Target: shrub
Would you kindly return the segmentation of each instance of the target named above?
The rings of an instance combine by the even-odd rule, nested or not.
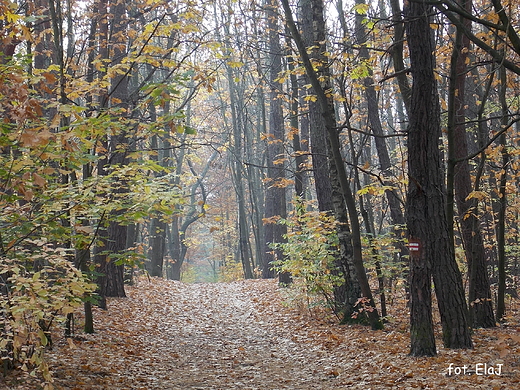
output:
[[[291,274],[293,279],[291,296],[293,303],[297,306],[306,306],[309,311],[316,307],[321,307],[325,306],[330,308],[334,307],[333,289],[342,281],[332,272],[334,265],[334,260],[338,250],[338,240],[336,232],[336,221],[331,215],[312,210],[308,211],[304,202],[296,201],[294,210],[288,218],[279,221],[287,226],[288,231],[285,237],[287,242],[273,245],[274,248],[281,249],[284,257],[275,262],[275,270],[280,273],[287,272]]]
[[[48,389],[52,388],[52,379],[44,355],[45,349],[50,343],[50,329],[52,325],[65,323],[68,314],[72,313],[97,286],[89,282],[83,274],[73,266],[67,258],[66,250],[62,248],[54,248],[41,241],[31,243],[31,249],[20,250],[14,255],[4,255],[0,261],[0,335],[0,354],[4,367],[16,367],[28,372],[33,376],[38,374],[42,376]]]

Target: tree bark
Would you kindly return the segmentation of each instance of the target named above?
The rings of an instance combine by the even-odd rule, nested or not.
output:
[[[124,259],[120,258],[126,249],[126,236],[127,226],[116,219],[125,213],[123,209],[110,213],[107,231],[107,244],[106,249],[109,254],[104,271],[105,275],[102,290],[106,297],[125,297],[124,280]],[[110,3],[111,25],[110,45],[111,49],[110,55],[113,60],[112,65],[120,63],[125,53],[126,36],[124,32],[126,28],[126,11],[124,2],[115,0]],[[108,144],[108,151],[110,155],[108,162],[111,166],[121,167],[129,163],[126,153],[128,141],[127,131],[123,125],[120,130],[110,137]],[[128,95],[128,74],[118,74],[111,81],[111,90],[107,98],[113,100],[120,110],[123,118],[127,117],[129,108]],[[121,199],[128,191],[126,181],[121,176],[117,183],[113,183],[112,196]]]
[[[407,35],[413,81],[409,129],[408,130],[408,171],[409,183],[406,215],[409,238],[418,242],[418,253],[412,256],[411,273],[411,353],[415,355],[433,355],[436,351],[432,344],[433,326],[430,322],[431,314],[429,284],[429,270],[432,269],[433,276],[443,331],[444,345],[449,348],[473,348],[467,319],[468,313],[460,272],[455,261],[453,243],[449,241],[448,226],[446,217],[444,171],[441,151],[439,145],[441,135],[440,120],[440,108],[434,71],[435,67],[435,45],[430,24],[431,10],[424,1],[408,2],[405,8],[405,15]]]
[[[497,224],[497,243],[498,265],[498,280],[497,303],[497,310],[496,315],[497,319],[502,320],[506,313],[505,304],[506,280],[506,255],[505,251],[506,241],[506,219],[507,197],[507,174],[510,158],[507,148],[506,141],[506,135],[505,133],[500,136],[500,141],[502,160],[502,169],[500,174],[499,187],[499,192]],[[500,71],[500,90],[499,97],[502,113],[501,124],[503,127],[507,126],[508,120],[508,104],[506,94],[507,85],[506,72],[505,68],[501,66]]]
[[[405,107],[406,112],[409,113],[411,105],[410,101],[411,97],[411,90],[405,70],[403,51],[404,46],[405,34],[404,24],[402,18],[402,14],[399,0],[390,0],[392,12],[392,21],[394,24],[394,39],[391,51],[394,69],[401,97]]]
[[[468,265],[469,279],[469,324],[474,327],[496,327],[492,304],[492,298],[487,269],[486,256],[479,218],[476,213],[478,206],[478,198],[468,198],[473,189],[471,179],[469,162],[466,157],[468,153],[467,133],[465,124],[466,112],[465,88],[467,68],[466,61],[468,52],[470,48],[470,40],[457,28],[450,70],[448,112],[448,124],[447,128],[449,153],[447,179],[448,186],[447,217],[450,228],[451,239],[454,240],[453,193],[457,205],[463,245]],[[471,13],[471,0],[461,0],[461,6]],[[472,23],[466,19],[461,21],[470,29]]]
[[[269,130],[267,142],[267,173],[265,195],[265,206],[264,217],[266,222],[264,230],[265,234],[264,257],[262,276],[266,278],[275,276],[272,266],[272,262],[283,259],[283,252],[279,249],[273,249],[271,245],[285,242],[284,235],[288,232],[285,224],[276,223],[279,218],[286,219],[286,187],[285,180],[284,123],[281,98],[282,93],[278,79],[282,70],[282,51],[280,43],[277,6],[277,0],[271,0],[267,3],[268,37],[269,54],[268,58],[269,80]],[[291,282],[289,273],[282,273],[278,275],[280,283],[287,284]]]

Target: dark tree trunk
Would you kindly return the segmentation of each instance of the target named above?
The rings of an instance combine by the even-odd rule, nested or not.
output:
[[[171,224],[168,232],[169,250],[170,255],[171,259],[171,264],[169,264],[167,273],[168,275],[168,279],[175,280],[179,281],[181,276],[181,267],[184,259],[181,258],[182,250],[182,238],[179,229],[179,217],[175,216]]]
[[[506,241],[506,219],[507,197],[507,172],[510,161],[510,157],[507,149],[506,140],[506,135],[505,133],[500,136],[500,141],[502,160],[502,169],[500,174],[499,187],[499,191],[498,210],[496,234],[497,238],[498,270],[497,310],[496,315],[498,320],[502,320],[506,312],[505,304],[506,282],[506,255],[505,251]],[[508,103],[506,95],[507,84],[506,75],[506,71],[504,67],[500,67],[500,92],[499,96],[501,107],[501,115],[502,113],[501,123],[503,127],[507,126],[508,120]]]
[[[265,226],[265,241],[263,277],[273,277],[272,263],[277,260],[282,260],[283,254],[281,250],[271,248],[272,244],[284,243],[284,236],[287,232],[286,225],[275,222],[279,218],[286,218],[286,189],[285,180],[284,123],[281,98],[282,93],[278,79],[282,70],[282,52],[279,33],[277,5],[277,0],[270,0],[267,5],[269,60],[268,66],[269,72],[269,135],[267,141],[267,172],[265,196],[265,212],[264,217],[267,222]],[[288,284],[291,280],[290,275],[282,272],[279,276],[280,283]]]
[[[106,249],[109,255],[105,264],[104,271],[105,276],[101,288],[104,296],[111,297],[125,297],[124,282],[124,259],[121,257],[126,249],[126,234],[127,226],[116,220],[124,213],[124,209],[110,213],[107,231],[107,242]],[[121,1],[110,2],[111,26],[110,55],[113,59],[112,66],[121,61],[125,53],[122,49],[126,43],[126,36],[124,32],[126,28],[126,13],[125,4]],[[123,125],[117,134],[110,136],[108,152],[110,156],[107,163],[113,166],[122,166],[127,164],[126,150],[128,141],[126,131]],[[111,79],[111,89],[106,99],[112,99],[122,112],[122,122],[128,114],[128,75],[120,74]],[[118,182],[112,183],[112,196],[120,200],[128,190],[124,178],[119,178]],[[108,106],[108,100],[103,104]]]
[[[292,143],[294,155],[295,172],[294,173],[294,182],[295,194],[297,198],[301,199],[305,198],[306,183],[304,171],[307,160],[308,145],[303,144],[300,140],[299,121],[298,121],[300,113],[299,107],[300,103],[299,102],[300,90],[297,76],[295,73],[295,61],[289,48],[289,52],[287,56],[288,69],[291,74],[290,77],[290,92],[291,90],[290,112],[289,116],[290,120],[290,130],[292,138]],[[288,33],[287,40],[287,45],[290,49],[290,36]]]
[[[401,98],[404,106],[407,113],[409,113],[411,104],[410,102],[411,96],[411,89],[408,81],[408,77],[405,69],[403,52],[405,33],[404,24],[402,18],[400,4],[399,0],[390,0],[392,12],[392,21],[394,24],[394,39],[391,52],[395,72]]]
[[[149,257],[148,271],[151,276],[162,277],[164,272],[164,256],[166,253],[166,236],[167,224],[160,216],[152,218],[150,223],[149,240],[150,249],[148,259]],[[161,157],[158,153],[157,156],[151,156],[151,158],[158,162],[163,167],[167,167],[169,163],[170,157],[169,151],[170,143],[165,141],[162,146],[163,151]],[[153,135],[151,142],[151,146],[153,150],[158,150],[160,141],[158,135]],[[164,171],[155,173],[155,177],[160,177],[164,176]],[[155,119],[155,109],[151,108],[153,122]]]
[[[448,188],[447,216],[453,240],[453,189],[455,194],[462,237],[469,273],[469,324],[474,327],[496,327],[492,304],[490,284],[487,269],[485,249],[479,219],[477,215],[478,202],[476,198],[467,198],[473,189],[471,179],[469,161],[465,158],[469,154],[465,122],[466,112],[465,88],[467,68],[466,61],[470,47],[469,39],[457,28],[451,64],[448,111],[448,142],[449,153],[447,178]],[[472,9],[470,0],[462,0],[461,4],[470,14]],[[471,25],[469,20],[465,19],[461,21],[470,29]]]
[[[165,239],[166,223],[159,218],[153,218],[150,223],[150,230],[149,234],[150,246],[149,259],[150,263],[148,272],[149,272],[151,276],[162,277],[163,275],[163,268],[165,249]]]
[[[449,242],[448,224],[446,218],[444,168],[439,142],[441,137],[439,101],[434,71],[435,67],[435,47],[430,22],[431,9],[423,1],[407,2],[405,10],[408,43],[413,79],[410,119],[408,134],[408,169],[409,183],[406,216],[409,238],[417,240],[420,247],[412,258],[411,271],[411,330],[412,342],[411,353],[415,355],[432,355],[436,353],[434,344],[432,344],[433,330],[431,319],[429,270],[431,266],[442,326],[444,345],[449,348],[472,348],[472,342],[467,319],[468,313],[460,272],[455,261],[453,242]]]

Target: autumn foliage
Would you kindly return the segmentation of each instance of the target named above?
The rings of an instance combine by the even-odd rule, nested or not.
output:
[[[520,164],[519,1],[338,1],[333,4],[320,0],[283,1],[101,0],[0,0],[0,370],[0,387],[23,389],[310,388],[518,388],[518,293],[520,269],[520,206],[518,193]],[[428,326],[412,328],[412,339],[432,340],[429,359],[407,357],[411,323],[420,318]],[[372,321],[373,332],[357,324],[337,325],[353,319]],[[419,21],[424,37],[418,40],[412,27]],[[284,288],[271,281],[250,279],[280,277]],[[421,249],[409,256],[409,239]],[[471,348],[475,350],[453,351],[445,346]],[[424,50],[426,38],[431,38],[431,50]],[[449,344],[458,332],[464,340]],[[480,375],[478,363],[491,369]],[[424,107],[430,116],[418,116]]]

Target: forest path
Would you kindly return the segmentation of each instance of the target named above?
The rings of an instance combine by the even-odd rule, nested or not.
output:
[[[305,322],[295,321],[297,314],[282,306],[276,281],[257,280],[226,283],[187,284],[156,279],[150,281],[143,279],[134,287],[127,288],[127,299],[110,299],[108,312],[96,310],[95,316],[97,333],[80,342],[75,341],[71,349],[68,345],[65,367],[62,353],[50,355],[58,366],[54,368],[57,387],[67,389],[316,389],[335,389],[339,370],[335,357],[326,353],[328,343],[338,345],[343,338],[327,330],[328,335],[322,340],[325,344],[308,342],[306,333],[300,335],[297,329],[305,326]],[[79,367],[74,372],[66,367]],[[313,330],[318,336],[318,328]]]
[[[96,334],[86,335],[79,331],[75,339],[65,339],[60,331],[53,335],[55,348],[47,353],[57,389],[86,390],[153,390],[224,389],[258,390],[291,389],[297,390],[318,389],[500,389],[511,390],[520,388],[520,328],[515,327],[475,331],[475,350],[469,351],[439,349],[439,356],[432,358],[408,358],[409,339],[406,310],[395,303],[392,322],[383,331],[373,331],[363,326],[340,326],[303,315],[283,305],[280,291],[275,280],[255,280],[226,283],[187,284],[155,279],[140,279],[137,285],[127,288],[128,298],[108,299],[108,311],[94,309]],[[476,363],[503,364],[501,375],[465,375],[447,376],[449,366],[474,368]],[[5,388],[19,390],[38,389],[33,379],[24,376],[19,383]],[[77,328],[82,327],[82,318],[77,318]]]

